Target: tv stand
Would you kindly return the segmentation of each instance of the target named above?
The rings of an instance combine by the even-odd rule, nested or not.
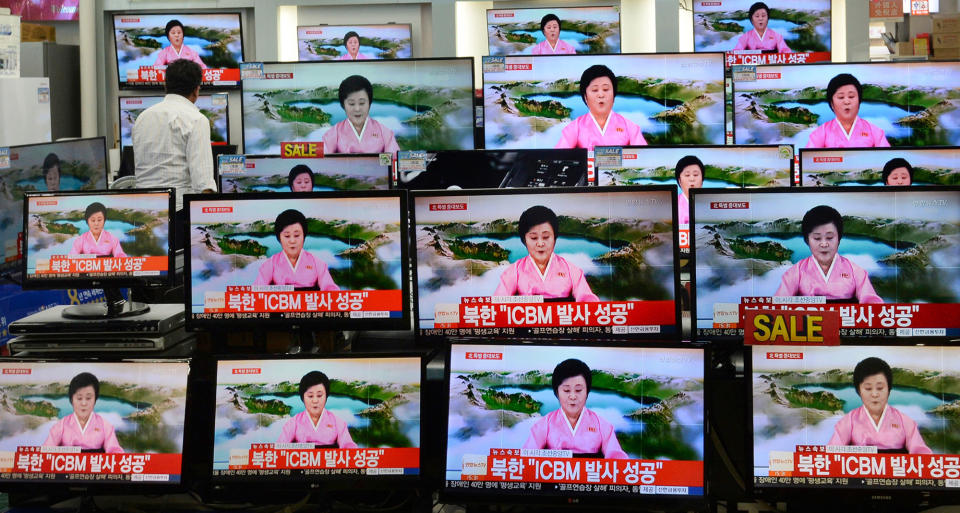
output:
[[[140,315],[149,312],[150,306],[145,303],[125,300],[119,289],[113,288],[103,288],[105,301],[101,303],[86,304],[70,306],[62,311],[62,317],[70,319],[91,319],[114,318]]]

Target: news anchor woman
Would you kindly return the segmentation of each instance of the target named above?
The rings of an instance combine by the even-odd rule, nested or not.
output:
[[[893,374],[890,366],[883,359],[870,357],[858,362],[853,373],[853,383],[856,391],[862,401],[862,406],[851,411],[842,417],[836,424],[828,445],[874,446],[881,453],[931,454],[932,450],[926,445],[914,420],[888,404],[888,400],[893,384]]]
[[[555,15],[551,13],[542,17],[540,24],[542,32],[546,40],[534,46],[531,53],[535,55],[576,54],[575,49],[568,43],[559,39],[561,28],[561,20]]]
[[[675,178],[681,191],[678,197],[678,221],[680,225],[689,224],[689,196],[691,188],[702,188],[705,172],[704,163],[697,157],[692,155],[688,155],[681,158],[678,162],[675,168]]]
[[[89,230],[76,238],[68,255],[95,255],[99,257],[127,257],[120,244],[119,239],[104,229],[107,211],[106,207],[101,202],[94,202],[87,206],[84,214]]]
[[[373,100],[373,88],[368,79],[359,75],[352,75],[343,80],[339,87],[339,101],[346,114],[346,119],[337,123],[323,134],[324,152],[329,154],[336,153],[397,153],[399,147],[392,130],[368,116]]]
[[[326,264],[308,251],[304,250],[304,243],[309,233],[307,219],[300,211],[289,209],[278,214],[274,226],[275,235],[283,250],[267,258],[261,265],[253,285],[291,285],[298,289],[328,291],[339,291],[339,286],[333,281]]]
[[[559,142],[554,146],[558,148],[585,148],[592,151],[595,146],[631,146],[647,144],[639,126],[612,110],[617,92],[617,80],[615,74],[605,65],[593,65],[583,72],[579,85],[580,95],[590,111],[572,121],[563,128]]]
[[[567,359],[557,365],[552,373],[552,388],[560,404],[560,408],[549,413],[534,424],[522,449],[533,449],[570,450],[577,457],[627,459],[627,455],[621,448],[612,424],[585,407],[592,384],[592,376],[590,368],[580,359]]]
[[[353,31],[349,31],[344,36],[344,45],[347,53],[339,57],[338,60],[368,60],[372,58],[365,54],[359,53],[360,43],[360,38],[357,32]]]
[[[837,75],[830,80],[827,87],[827,101],[836,118],[817,127],[810,135],[806,147],[811,148],[881,147],[890,147],[883,130],[858,117],[863,91],[862,85],[856,77],[847,73]]]
[[[73,377],[68,387],[68,396],[74,412],[61,419],[52,426],[46,439],[42,445],[48,447],[62,446],[67,447],[78,447],[84,452],[124,453],[117,439],[113,426],[93,410],[99,396],[100,382],[96,376],[88,372],[83,372]]]
[[[501,274],[500,281],[493,296],[522,296],[541,295],[548,299],[584,302],[595,302],[600,300],[592,291],[586,280],[582,270],[554,252],[558,234],[559,220],[555,213],[547,207],[538,205],[529,208],[521,214],[518,224],[518,232],[528,251],[528,255],[509,265]]]
[[[179,20],[173,19],[168,22],[165,27],[165,33],[170,44],[159,51],[154,66],[166,66],[179,59],[186,59],[194,62],[201,66],[202,70],[209,68],[202,60],[197,52],[192,48],[184,43],[185,31],[183,24]]]
[[[804,215],[801,225],[802,234],[811,251],[811,256],[799,261],[783,273],[781,283],[773,296],[825,296],[828,303],[883,303],[883,299],[877,295],[865,270],[850,260],[838,254],[838,247],[843,235],[843,220],[839,212],[830,206],[821,205],[812,208]]]
[[[740,36],[733,51],[744,50],[752,50],[771,51],[779,53],[793,53],[781,35],[768,27],[769,21],[769,7],[763,2],[756,2],[749,8],[749,16],[753,29],[746,32]]]
[[[884,166],[882,173],[882,178],[884,185],[897,186],[907,186],[912,185],[914,171],[912,166],[907,160],[898,157],[890,160]]]
[[[313,191],[314,183],[314,174],[308,166],[303,164],[298,164],[291,169],[288,176],[288,185],[291,192],[308,192]]]
[[[321,448],[330,448],[351,449],[359,447],[352,439],[346,423],[325,408],[329,396],[330,386],[330,380],[325,374],[319,371],[310,371],[301,378],[298,391],[306,409],[285,422],[277,443],[312,443]]]
[[[47,191],[60,191],[61,173],[61,163],[59,157],[54,153],[49,153],[45,158],[42,164],[42,170]]]

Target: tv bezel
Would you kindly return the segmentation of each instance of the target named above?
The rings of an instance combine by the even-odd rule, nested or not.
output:
[[[535,152],[567,152],[572,153],[575,151],[583,155],[582,161],[584,168],[585,187],[591,187],[592,185],[588,178],[589,155],[587,150],[583,148],[555,149],[545,149],[479,149],[457,150],[445,150],[427,151],[426,154],[454,153],[452,152],[463,153],[471,152],[477,155],[485,155],[489,153],[502,153],[513,152],[521,154],[529,154]],[[395,175],[391,177],[391,187],[395,189],[399,189],[411,191],[416,190],[430,190],[428,189],[417,189],[401,186],[399,182],[399,172]],[[425,172],[429,172],[431,162],[428,160]],[[578,156],[577,160],[581,160]]]
[[[532,7],[498,8],[487,8],[485,11],[485,27],[489,32],[489,15],[490,11],[508,11],[531,10],[557,10],[561,9],[566,10],[608,8],[616,12],[618,21],[618,35],[620,38],[620,50],[622,53],[623,47],[623,38],[622,13],[619,5],[575,5],[573,6]],[[509,55],[495,54],[491,53],[490,48],[490,38],[488,33],[487,39],[487,55],[507,56]],[[587,54],[574,54],[577,55],[605,55],[599,54],[585,53]],[[512,54],[511,56],[526,56],[526,54]],[[615,53],[609,53],[606,55],[612,55]]]
[[[829,153],[862,152],[882,150],[891,151],[897,151],[907,153],[919,152],[952,150],[957,152],[958,158],[960,158],[960,146],[920,146],[912,147],[909,146],[905,147],[879,148],[862,147],[852,148],[804,148],[800,149],[798,154],[799,168],[799,182],[796,186],[809,188],[818,187],[814,185],[804,185],[803,180],[805,175],[803,167],[803,157],[804,153],[823,152]],[[958,161],[957,169],[960,170],[960,161]],[[820,186],[823,187],[837,187],[835,186]],[[866,186],[870,188],[876,186]]]
[[[317,160],[331,158],[344,158],[367,157],[375,157],[379,158],[380,154],[372,153],[338,153],[334,154],[325,155],[316,159]],[[245,161],[264,159],[291,160],[313,160],[308,158],[285,159],[280,155],[258,154],[256,155],[245,155]],[[368,190],[391,190],[390,184],[392,180],[392,166],[382,166],[385,170],[388,187],[387,189],[365,189]],[[224,178],[235,176],[231,174],[225,175],[221,172],[218,177],[218,182],[219,190],[223,192],[224,186],[223,185]],[[357,190],[345,189],[342,192],[352,192]],[[250,192],[239,192],[236,194],[250,194]],[[278,191],[275,193],[286,193],[291,191]],[[325,192],[338,192],[336,191],[322,191]]]
[[[299,37],[299,33],[300,29],[320,28],[318,29],[329,28],[356,27],[382,27],[384,26],[407,27],[410,37],[410,50],[412,59],[414,54],[413,31],[412,23],[400,23],[391,22],[387,23],[374,23],[352,24],[323,24],[297,25],[298,62],[305,62],[326,61],[324,60],[300,60],[299,49],[300,42],[304,40]],[[369,59],[372,60],[397,60],[395,59]],[[337,60],[335,59],[326,59],[329,60]]]
[[[407,197],[402,191],[390,190],[375,190],[371,191],[328,191],[275,193],[267,192],[204,194],[184,194],[183,201],[187,234],[186,241],[190,241],[191,220],[190,209],[194,202],[232,201],[284,200],[292,204],[300,200],[346,199],[357,198],[398,198],[398,219],[400,226],[401,264],[401,317],[381,318],[327,318],[305,319],[264,318],[250,319],[235,318],[229,319],[195,319],[192,312],[192,244],[188,244],[184,249],[184,290],[185,323],[187,331],[232,332],[252,329],[285,328],[293,332],[297,330],[407,330],[410,325],[410,281],[404,277],[409,276],[411,261],[408,236]]]

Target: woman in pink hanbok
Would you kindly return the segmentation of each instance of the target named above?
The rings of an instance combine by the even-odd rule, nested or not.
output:
[[[299,385],[299,394],[306,409],[285,422],[277,443],[311,443],[320,448],[330,448],[351,449],[359,447],[352,439],[346,423],[324,408],[329,397],[330,381],[325,374],[319,371],[311,371],[303,376]]]
[[[850,74],[844,73],[832,78],[828,84],[827,91],[827,98],[830,108],[835,113],[835,118],[817,127],[809,136],[807,147],[812,148],[880,147],[890,147],[883,130],[858,117],[859,110],[863,94],[862,85],[857,78]]]
[[[344,36],[344,45],[347,53],[339,57],[338,60],[371,60],[370,56],[359,52],[360,44],[360,37],[358,33],[354,31],[349,31]]]
[[[157,57],[153,66],[166,66],[178,59],[185,59],[190,60],[200,65],[203,70],[209,68],[202,60],[197,51],[184,43],[185,31],[183,24],[178,20],[174,19],[169,21],[165,27],[165,33],[170,45],[165,47],[157,53]]]
[[[542,33],[545,35],[546,40],[534,46],[531,53],[534,55],[575,54],[575,49],[568,43],[559,39],[561,28],[561,20],[554,14],[550,13],[542,17],[540,24]]]
[[[68,387],[68,395],[74,412],[61,419],[52,426],[46,439],[42,445],[49,447],[61,446],[68,447],[78,447],[84,452],[124,453],[118,442],[113,426],[93,410],[99,395],[100,382],[92,373],[84,372],[73,377]]]
[[[305,240],[308,235],[308,223],[306,218],[300,211],[289,209],[279,213],[274,225],[275,235],[282,247],[282,251],[267,258],[261,265],[253,285],[290,285],[302,290],[339,291],[339,287],[333,280],[326,264],[308,251],[303,249]]]
[[[756,2],[749,8],[749,18],[754,28],[740,36],[736,45],[733,50],[757,50],[781,53],[793,53],[781,35],[768,27],[769,19],[769,7],[763,2]]]
[[[547,207],[538,205],[528,209],[521,214],[518,224],[518,232],[528,251],[528,255],[509,265],[501,274],[500,281],[493,296],[525,296],[540,295],[549,300],[588,302],[595,302],[600,300],[592,291],[581,269],[554,252],[558,232],[559,220],[555,213]]]
[[[368,116],[373,100],[373,88],[368,79],[359,75],[352,75],[343,80],[339,87],[339,101],[345,112],[346,119],[337,123],[323,134],[324,152],[328,154],[339,153],[397,153],[399,147],[392,130]]]
[[[690,212],[689,201],[690,188],[702,188],[705,172],[704,163],[697,157],[692,155],[688,155],[681,158],[678,162],[675,168],[675,176],[677,183],[681,188],[681,192],[678,196],[678,223],[682,225],[689,225],[689,214]]]
[[[639,126],[612,110],[617,92],[617,80],[615,74],[606,65],[592,65],[583,72],[579,84],[581,97],[590,111],[575,119],[562,129],[561,136],[555,148],[585,148],[592,151],[595,146],[634,146],[647,144]]]
[[[85,211],[85,217],[89,230],[75,239],[68,255],[95,255],[99,257],[127,257],[123,250],[117,237],[104,230],[107,209],[100,201],[89,204]]]
[[[560,404],[560,409],[550,412],[534,424],[523,448],[532,449],[568,450],[572,452],[574,457],[605,458],[624,459],[628,457],[621,447],[611,423],[585,407],[592,383],[591,369],[579,359],[567,359],[556,366],[552,376],[552,384],[553,390]]]
[[[887,403],[893,384],[893,374],[891,368],[883,359],[870,357],[859,362],[853,372],[853,384],[863,404],[842,417],[835,426],[834,432],[827,445],[873,446],[881,453],[932,454],[931,450],[925,443],[918,429],[917,422]]]
[[[824,204],[811,209],[804,215],[801,225],[803,236],[811,251],[812,255],[798,262],[785,271],[781,279],[781,283],[774,296],[824,296],[828,303],[883,303],[883,299],[877,295],[865,270],[850,260],[838,254],[838,247],[843,235],[843,219],[837,210]]]

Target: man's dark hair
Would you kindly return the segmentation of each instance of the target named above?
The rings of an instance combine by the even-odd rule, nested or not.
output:
[[[330,388],[330,380],[323,372],[317,371],[310,371],[301,378],[298,391],[302,401],[306,392],[306,391],[312,387],[318,385],[323,385],[325,390],[325,394],[329,396]]]
[[[275,235],[278,240],[279,240],[281,232],[288,226],[295,224],[300,224],[303,230],[304,239],[308,234],[308,225],[306,217],[300,211],[293,209],[289,209],[282,212],[277,216],[274,227]]]
[[[617,80],[615,75],[610,68],[604,65],[597,64],[591,66],[584,71],[580,80],[579,87],[580,95],[584,102],[586,102],[585,95],[589,84],[595,79],[603,77],[607,77],[611,80],[613,95],[615,97],[617,93]]]
[[[314,182],[314,174],[308,166],[304,164],[298,164],[291,169],[288,176],[288,186],[292,189],[293,183],[297,176],[305,173],[310,176],[311,184],[311,189]]]
[[[102,213],[105,220],[107,216],[107,210],[104,204],[97,202],[93,202],[86,207],[85,212],[84,219],[87,220],[94,214],[98,212]]]
[[[683,157],[677,162],[675,170],[675,179],[679,184],[679,179],[682,172],[685,168],[691,165],[697,165],[704,176],[705,172],[705,168],[703,162],[697,157],[692,155],[688,155]]]
[[[180,21],[176,19],[171,19],[173,20],[168,21],[165,27],[165,35],[169,40],[169,34],[172,28],[179,26],[185,35],[185,29],[183,25]]]
[[[843,238],[843,219],[839,212],[830,206],[820,205],[809,210],[804,216],[801,224],[802,234],[805,242],[809,235],[815,227],[830,223],[834,224],[837,230],[839,240]]]
[[[867,377],[882,373],[886,378],[888,390],[893,388],[893,376],[891,368],[884,360],[876,357],[868,357],[857,364],[853,373],[853,382],[855,389],[859,395],[859,387]]]
[[[555,396],[558,396],[558,389],[562,382],[572,377],[579,376],[583,376],[586,383],[586,392],[589,394],[592,384],[592,376],[590,368],[581,360],[572,358],[563,361],[556,366],[552,375],[552,386]]]
[[[888,161],[884,166],[882,172],[882,179],[884,184],[886,184],[889,177],[893,170],[901,167],[906,168],[910,177],[911,185],[913,181],[914,173],[912,165],[904,158],[897,157]]]
[[[562,28],[562,23],[558,16],[552,13],[548,13],[542,17],[540,24],[541,32],[543,32],[546,24],[552,21],[556,21],[558,25]]]
[[[360,75],[352,75],[343,80],[339,87],[338,97],[342,108],[348,95],[362,90],[367,92],[369,102],[373,102],[373,87],[369,80]]]
[[[202,69],[199,64],[191,60],[185,59],[177,59],[168,65],[166,69],[165,88],[167,94],[177,94],[187,98],[201,85],[202,79]]]
[[[846,85],[854,85],[858,93],[858,100],[862,102],[863,95],[862,86],[858,79],[849,73],[843,73],[837,75],[830,80],[827,87],[827,101],[832,111],[834,110],[832,100],[838,89]]]
[[[80,389],[91,385],[94,389],[96,400],[99,396],[99,388],[100,384],[98,378],[90,372],[83,372],[73,377],[68,386],[68,398],[72,403],[73,395]]]
[[[559,224],[557,215],[549,208],[541,205],[537,205],[529,208],[522,213],[518,222],[518,231],[522,242],[525,241],[525,237],[532,227],[536,226],[545,222],[549,223],[553,229],[555,238],[559,235],[558,224]]]

